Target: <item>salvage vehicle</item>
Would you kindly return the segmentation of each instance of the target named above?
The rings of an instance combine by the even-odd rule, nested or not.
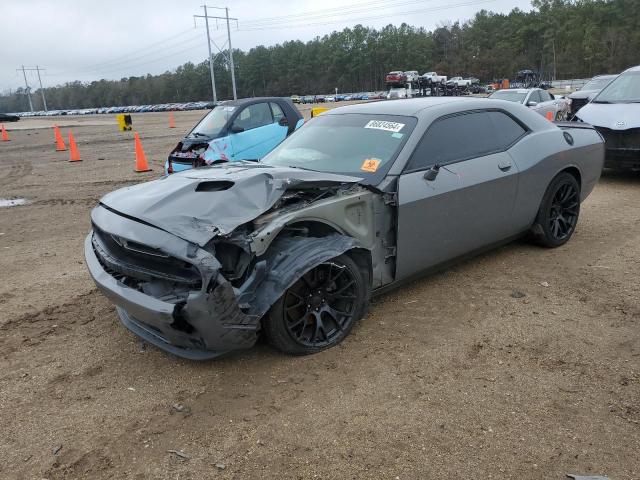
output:
[[[259,160],[304,123],[303,117],[290,100],[280,97],[257,97],[226,102],[214,108],[207,114],[171,152],[165,164],[165,173],[170,174],[195,167],[207,165],[220,161]]]
[[[568,99],[571,100],[570,115],[569,119],[573,117],[576,113],[602,90],[607,85],[618,76],[616,75],[600,75],[594,77],[580,89],[568,95]]]
[[[411,83],[416,82],[418,81],[420,76],[419,75],[418,71],[405,71],[404,74],[407,83]]]
[[[603,89],[591,102],[580,109],[574,118],[580,122],[586,122],[594,126],[599,133],[604,137],[606,149],[606,167],[619,170],[640,170],[640,66],[635,66],[623,72]]]
[[[488,98],[503,100],[520,103],[530,108],[534,111],[545,117],[550,113],[553,119],[557,121],[566,120],[568,115],[570,102],[562,98],[556,98],[544,89],[537,88],[523,89],[514,89],[504,89],[493,92]]]
[[[604,152],[602,137],[588,125],[575,122],[555,125],[518,103],[467,97],[437,98],[356,104],[329,110],[307,123],[259,162],[233,162],[192,170],[118,190],[103,197],[91,213],[92,229],[85,241],[85,259],[98,288],[115,304],[122,323],[142,339],[178,356],[202,360],[254,345],[259,333],[282,352],[298,355],[315,353],[340,343],[369,308],[371,295],[384,292],[416,277],[527,234],[544,247],[560,247],[570,239],[578,222],[580,203],[590,194],[601,174]]]
[[[471,86],[474,80],[470,79],[464,79],[463,77],[457,76],[458,77],[453,77],[445,83],[448,85],[451,85],[455,86],[459,88],[467,88]]]
[[[392,71],[387,74],[385,78],[385,83],[386,81],[387,86],[403,86],[407,81],[405,73],[402,71]]]
[[[446,83],[447,81],[447,76],[441,76],[439,75],[435,72],[427,72],[420,76],[422,80],[429,84]]]

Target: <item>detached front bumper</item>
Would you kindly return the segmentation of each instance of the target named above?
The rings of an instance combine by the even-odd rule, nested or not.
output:
[[[195,253],[189,243],[160,230],[122,217],[98,206],[92,215],[95,224],[106,230],[105,223],[109,226],[109,235],[146,245],[141,240],[145,237],[152,238],[154,242],[166,246],[173,256],[182,261],[189,262],[201,272],[202,282],[192,290],[179,287],[173,295],[170,286],[176,284],[162,277],[154,283],[154,270],[147,265],[139,276],[136,266],[112,254],[92,231],[85,240],[85,258],[90,273],[99,289],[115,304],[122,323],[131,331],[146,341],[174,355],[194,360],[202,360],[214,358],[233,350],[249,348],[256,342],[258,319],[244,314],[238,304],[234,289],[218,272],[219,264],[211,254],[200,249]],[[138,256],[145,255],[138,250],[133,253]],[[188,259],[187,252],[193,257]]]

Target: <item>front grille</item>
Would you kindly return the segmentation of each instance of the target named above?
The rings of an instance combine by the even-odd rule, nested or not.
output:
[[[137,243],[124,240],[101,230],[94,225],[94,233],[92,237],[92,243],[94,251],[103,268],[111,275],[127,284],[137,281],[147,282],[157,280],[178,284],[190,289],[199,289],[201,285],[201,276],[196,267],[189,263],[171,256],[151,247]]]
[[[603,137],[605,141],[605,146],[607,150],[623,150],[640,151],[640,128],[619,131],[600,127],[596,127],[596,129]]]

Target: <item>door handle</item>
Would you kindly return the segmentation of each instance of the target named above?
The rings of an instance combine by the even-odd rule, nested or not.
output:
[[[510,160],[506,159],[502,160],[501,159],[498,163],[498,167],[501,171],[505,172],[511,169],[512,165],[512,163]]]

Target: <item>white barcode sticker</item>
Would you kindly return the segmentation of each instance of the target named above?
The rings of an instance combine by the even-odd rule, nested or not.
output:
[[[363,127],[365,128],[376,129],[388,131],[396,133],[400,131],[406,124],[393,122],[378,120],[371,120]]]

